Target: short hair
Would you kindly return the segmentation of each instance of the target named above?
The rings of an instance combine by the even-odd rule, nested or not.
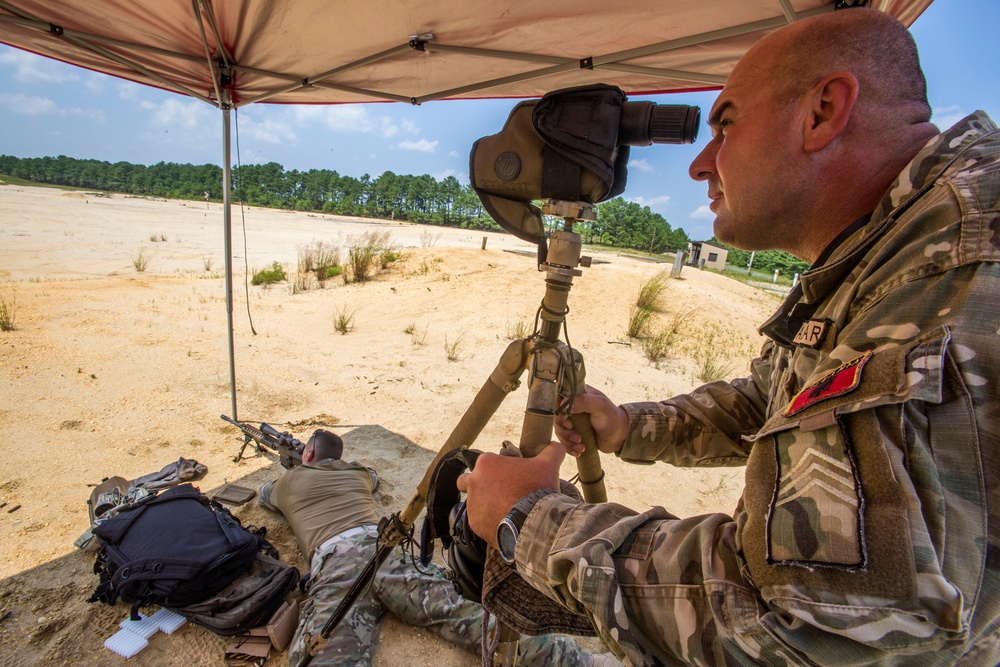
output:
[[[312,448],[315,455],[316,460],[331,459],[340,460],[343,453],[343,440],[337,435],[323,429],[317,429],[310,438],[306,446]]]
[[[926,80],[920,65],[916,43],[906,27],[894,17],[874,9],[851,8],[820,15],[797,24],[796,43],[800,48],[782,50],[773,63],[775,73],[785,82],[776,93],[780,101],[792,101],[832,71],[843,70],[851,72],[858,79],[860,88],[858,104],[874,115],[889,113],[895,115],[901,107],[909,107],[923,120],[930,120],[931,110],[927,99]]]

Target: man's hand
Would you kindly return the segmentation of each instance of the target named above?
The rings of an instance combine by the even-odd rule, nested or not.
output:
[[[458,490],[467,494],[466,503],[470,527],[491,546],[496,547],[496,531],[499,524],[519,499],[540,489],[559,490],[559,470],[567,450],[562,444],[553,442],[534,458],[519,458],[486,453],[480,455],[472,472],[461,475],[457,481]]]
[[[588,413],[596,436],[598,449],[603,453],[616,454],[621,450],[628,431],[628,417],[624,410],[616,405],[601,392],[588,385],[585,392],[574,397],[572,413]],[[555,434],[564,445],[570,455],[577,457],[585,450],[579,431],[575,430],[570,419],[562,414],[555,417]]]

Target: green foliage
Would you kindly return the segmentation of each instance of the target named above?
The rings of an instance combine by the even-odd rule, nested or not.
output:
[[[251,282],[252,285],[268,285],[273,283],[285,281],[287,278],[284,268],[279,262],[275,261],[270,268],[254,272]]]
[[[460,359],[461,344],[462,336],[461,334],[453,341],[449,342],[448,337],[446,336],[444,345],[447,359],[450,361],[456,361]]]
[[[353,330],[354,324],[355,310],[343,305],[334,316],[334,326],[335,330],[344,335]]]
[[[732,365],[717,356],[715,351],[709,346],[701,359],[698,371],[697,378],[703,382],[708,383],[728,379],[734,371]]]
[[[647,359],[655,364],[665,357],[671,346],[673,345],[675,337],[674,333],[668,329],[662,329],[642,340],[642,349]]]
[[[634,305],[630,309],[629,320],[626,332],[629,338],[639,338],[647,332],[652,322],[653,311]]]
[[[506,338],[509,340],[518,340],[527,338],[532,332],[529,322],[520,318],[515,323],[507,322],[506,327]]]
[[[796,273],[800,274],[809,269],[810,263],[799,259],[787,252],[774,250],[758,251],[753,254],[753,270],[767,274],[773,274],[774,270],[779,270],[781,274],[790,278]],[[746,268],[750,261],[751,252],[737,249],[722,243],[713,237],[708,243],[729,250],[727,264],[735,267]]]
[[[16,303],[14,295],[12,293],[9,298],[0,295],[0,330],[5,332],[12,331],[16,328],[15,323]]]
[[[353,236],[348,238],[348,256],[347,263],[351,270],[350,276],[344,274],[345,281],[364,282],[370,279],[377,268],[383,268],[388,265],[382,263],[382,258],[391,251],[391,236],[389,232],[380,232],[370,231],[358,236]]]
[[[145,254],[144,249],[140,248],[135,255],[130,254],[129,257],[132,264],[136,272],[144,272],[148,266],[151,260],[151,256]]]
[[[243,165],[233,171],[233,198],[254,206],[355,216],[369,216],[478,230],[503,231],[486,213],[475,191],[452,176],[439,181],[428,175],[397,175],[389,171],[374,179],[366,174],[359,179],[328,170],[286,171],[282,165],[273,162],[259,165]],[[210,202],[222,201],[222,171],[220,166],[161,163],[150,166],[59,157],[28,158],[0,155],[0,173],[27,183],[41,183],[138,195],[203,201],[206,191]]]
[[[588,223],[578,224],[574,227],[581,235],[585,243],[635,249],[658,254],[679,249],[686,250],[690,239],[682,228],[674,229],[662,216],[650,210],[648,206],[641,206],[634,202],[628,202],[619,197],[599,204],[596,208],[598,220]]]
[[[649,310],[655,312],[661,312],[663,309],[663,295],[669,286],[667,273],[661,272],[651,277],[641,285],[635,305],[639,308]]]

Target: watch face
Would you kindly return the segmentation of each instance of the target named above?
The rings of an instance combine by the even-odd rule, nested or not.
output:
[[[518,533],[517,529],[509,518],[505,518],[498,526],[497,533],[498,550],[501,557],[507,564],[513,564],[515,560],[515,550]]]

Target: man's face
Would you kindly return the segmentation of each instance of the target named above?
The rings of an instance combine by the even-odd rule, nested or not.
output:
[[[737,66],[713,106],[709,119],[713,138],[692,163],[689,172],[693,179],[707,182],[711,209],[715,214],[714,231],[718,240],[746,249],[788,248],[788,235],[800,221],[790,219],[789,194],[795,191],[797,148],[802,145],[796,143],[797,106],[795,102],[779,103],[774,100],[774,82],[768,68],[768,48],[751,51]]]

